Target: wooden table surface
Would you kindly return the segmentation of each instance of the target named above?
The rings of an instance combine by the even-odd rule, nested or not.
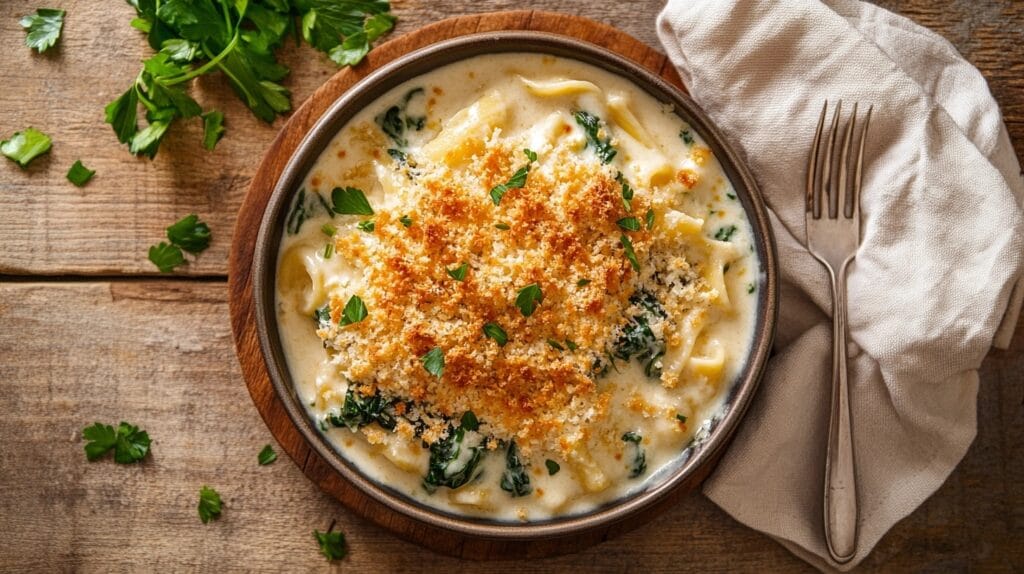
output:
[[[32,125],[53,136],[54,150],[23,171],[0,159],[0,461],[0,571],[77,571],[326,569],[310,532],[336,520],[350,542],[351,556],[333,568],[350,571],[546,572],[584,568],[588,571],[804,571],[810,568],[768,538],[737,523],[700,495],[693,495],[645,527],[579,554],[529,562],[470,563],[433,555],[355,517],[316,489],[286,457],[267,467],[256,466],[256,453],[272,439],[246,393],[233,350],[226,299],[226,269],[234,218],[257,162],[279,128],[256,120],[218,77],[205,77],[196,85],[201,102],[225,111],[228,133],[213,154],[196,145],[202,133],[196,122],[180,127],[166,139],[155,162],[131,157],[103,122],[103,106],[125,90],[149,49],[128,23],[134,10],[117,0],[50,0],[44,5],[68,9],[61,47],[41,56],[24,47],[17,19],[42,5],[37,0],[0,1],[0,137]],[[1018,328],[1011,351],[993,351],[982,367],[978,437],[965,459],[934,497],[888,533],[861,568],[867,571],[1021,571],[1024,567],[1024,328]],[[1024,3],[1008,0],[883,0],[880,4],[913,18],[948,38],[985,74],[1002,108],[1017,151],[1024,150]],[[161,240],[165,225],[194,211],[212,226],[215,241],[198,262],[172,277],[158,276],[146,257],[146,247]],[[153,438],[152,456],[139,466],[85,461],[80,430],[95,420],[113,423],[125,419],[146,429]],[[399,34],[450,15],[527,7],[555,11],[571,6],[556,0],[525,3],[501,0],[395,0]],[[654,23],[661,1],[586,0],[571,4],[581,14],[616,26],[657,47]],[[335,70],[330,62],[307,47],[289,47],[282,58],[293,70],[286,82],[296,106]],[[205,483],[219,489],[226,503],[221,520],[201,525],[195,509],[198,488]],[[79,157],[98,174],[84,190],[65,181],[66,168]]]

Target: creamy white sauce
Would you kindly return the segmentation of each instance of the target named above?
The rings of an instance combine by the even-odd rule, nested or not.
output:
[[[726,391],[744,366],[755,323],[759,272],[750,225],[732,187],[713,155],[701,167],[692,160],[691,151],[703,147],[703,139],[665,106],[623,78],[576,61],[532,54],[504,54],[477,57],[440,68],[396,87],[354,117],[330,143],[302,185],[307,192],[320,192],[328,202],[333,187],[354,186],[364,190],[377,212],[395,207],[398,198],[387,194],[377,178],[394,176],[386,168],[359,169],[373,160],[357,151],[360,136],[354,126],[375,125],[374,118],[417,86],[426,90],[410,102],[410,112],[428,116],[424,129],[409,132],[409,153],[420,149],[440,132],[444,122],[488,92],[498,92],[510,106],[508,120],[500,127],[505,135],[526,134],[535,150],[544,148],[550,124],[575,109],[591,110],[610,124],[618,154],[614,163],[629,179],[644,180],[667,160],[674,171],[691,168],[701,177],[693,188],[684,192],[677,183],[668,183],[662,191],[677,210],[704,220],[702,234],[710,238],[735,225],[728,241],[736,251],[724,276],[731,308],[717,313],[704,330],[704,340],[714,339],[726,355],[724,372],[713,381],[685,381],[670,389],[645,376],[640,362],[617,363],[619,373],[613,373],[601,383],[613,390],[613,423],[620,428],[642,430],[647,467],[645,475],[629,479],[633,448],[625,441],[612,448],[592,448],[593,461],[609,479],[610,487],[589,493],[568,463],[560,458],[561,471],[550,477],[541,456],[527,460],[533,494],[514,499],[496,486],[505,466],[504,448],[485,455],[480,476],[455,492],[443,487],[431,495],[422,485],[430,451],[417,445],[369,444],[362,432],[330,427],[323,432],[340,453],[371,478],[411,498],[454,513],[514,521],[533,520],[584,512],[622,497],[659,479],[659,470],[672,465],[704,423],[719,412]],[[364,218],[349,216],[328,217],[321,209],[293,235],[282,233],[277,319],[288,367],[297,390],[313,419],[321,420],[327,404],[337,406],[347,386],[327,357],[310,314],[333,292],[350,293],[361,278],[338,253],[326,258],[322,224],[334,225],[340,232],[352,230]],[[601,90],[540,97],[521,78],[537,82],[564,79],[588,81]],[[625,102],[654,148],[654,152],[612,119],[616,102]],[[670,410],[688,414],[685,425],[659,414],[648,417],[624,406],[634,392],[659,413]],[[325,386],[334,389],[333,401],[316,406]],[[686,144],[679,133],[686,129],[694,143]],[[405,452],[388,457],[389,447]],[[393,460],[405,460],[400,469]]]

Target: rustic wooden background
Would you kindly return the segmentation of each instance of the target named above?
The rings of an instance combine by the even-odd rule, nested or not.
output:
[[[103,119],[103,106],[126,88],[149,49],[129,25],[133,9],[117,0],[48,0],[45,5],[68,10],[61,47],[41,56],[24,47],[17,19],[42,5],[36,0],[0,1],[0,137],[31,125],[54,137],[54,151],[23,171],[7,160],[0,161],[0,489],[0,571],[266,570],[327,568],[310,533],[336,520],[350,542],[351,556],[332,568],[353,571],[561,571],[586,567],[586,571],[800,571],[810,569],[773,541],[739,524],[696,494],[642,529],[579,554],[529,562],[470,563],[433,555],[355,517],[316,489],[286,457],[265,468],[256,465],[256,454],[271,438],[248,398],[233,352],[226,299],[226,268],[234,217],[258,160],[278,129],[255,120],[217,76],[200,80],[200,100],[226,112],[228,133],[212,155],[201,148],[199,125],[181,126],[166,140],[156,161],[134,159],[118,144]],[[982,367],[978,438],[961,465],[934,497],[891,531],[861,568],[867,571],[1022,571],[1024,562],[1024,328],[1018,328],[1011,351],[994,351]],[[1016,148],[1024,151],[1024,3],[1012,0],[881,0],[879,4],[911,17],[947,37],[986,75],[1005,115]],[[157,276],[146,258],[146,247],[162,239],[165,225],[194,211],[213,227],[214,243],[198,262],[172,278]],[[142,465],[116,466],[110,461],[87,463],[82,452],[81,429],[95,420],[115,423],[123,418],[139,425],[153,436],[152,456]],[[454,14],[525,8],[560,11],[571,6],[559,1],[456,0],[450,2],[395,0],[399,34]],[[582,0],[571,5],[577,13],[619,27],[655,47],[654,20],[662,1]],[[334,71],[331,63],[308,48],[288,47],[283,59],[293,70],[287,82],[296,106]],[[199,486],[216,486],[227,504],[221,521],[201,525],[194,509]],[[98,174],[84,190],[65,181],[68,165],[80,158]]]

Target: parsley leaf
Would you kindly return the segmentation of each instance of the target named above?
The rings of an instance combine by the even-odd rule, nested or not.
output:
[[[38,8],[34,15],[27,15],[20,19],[19,24],[26,30],[27,34],[25,42],[28,47],[36,50],[41,53],[54,46],[60,38],[65,10]]]
[[[161,241],[158,245],[154,245],[149,248],[148,255],[148,259],[157,266],[161,273],[167,273],[172,272],[178,266],[185,264],[185,260],[181,249],[177,246],[169,244]]]
[[[467,430],[474,431],[478,430],[479,426],[479,422],[473,411],[466,411],[463,415],[460,420],[460,426]]]
[[[370,233],[374,232],[375,228],[375,222],[372,220],[364,220],[357,224],[358,229],[365,232]]]
[[[550,477],[556,474],[560,471],[560,465],[556,462],[548,458],[545,463]]]
[[[214,489],[205,485],[200,488],[198,507],[198,513],[202,522],[205,524],[212,520],[220,517],[222,510],[222,501],[218,492]]]
[[[686,423],[688,418],[684,415],[677,413],[676,415],[676,419],[680,422],[682,423]]]
[[[411,226],[413,224],[413,220],[410,216],[406,215],[404,215],[399,218],[400,223],[407,228]]]
[[[632,211],[631,201],[634,196],[634,191],[625,179],[622,173],[618,172],[615,179],[621,186],[621,192],[622,200],[625,211],[630,212]]]
[[[693,136],[688,129],[680,129],[679,136],[686,145],[691,145],[695,142]]]
[[[421,357],[424,368],[427,372],[441,379],[445,365],[443,350],[439,347],[435,347]]]
[[[543,294],[540,286],[536,283],[532,283],[519,290],[516,297],[515,304],[520,310],[523,316],[529,317],[533,314],[539,304],[543,302]]]
[[[268,465],[272,463],[277,460],[277,454],[271,445],[267,443],[258,455],[258,465]]]
[[[576,283],[577,287],[583,287],[591,283],[591,279],[581,278]]]
[[[94,176],[95,172],[94,170],[90,170],[84,166],[80,160],[76,160],[67,173],[67,179],[77,187],[82,187]]]
[[[357,323],[363,321],[368,315],[367,309],[360,297],[353,295],[348,300],[343,310],[342,317],[340,321],[341,326]]]
[[[203,146],[208,150],[214,150],[217,144],[224,134],[225,128],[223,127],[224,117],[222,113],[216,110],[212,110],[203,114],[202,115],[204,130]]]
[[[645,221],[647,230],[651,230],[653,228],[655,220],[655,212],[650,207],[645,216]]]
[[[640,266],[635,253],[632,243],[628,237],[624,234],[620,236],[620,242],[624,248],[627,259],[628,259],[635,271],[640,272]]]
[[[748,283],[747,288],[747,293],[750,294],[754,293],[756,289],[756,287],[754,283]]]
[[[494,340],[500,347],[504,347],[508,341],[508,336],[506,332],[499,324],[492,322],[484,324],[483,328],[483,332],[485,336]]]
[[[537,158],[537,154],[529,149],[523,149],[524,153],[528,159],[528,163],[524,166],[518,169],[506,183],[500,184],[494,187],[490,191],[490,196],[495,206],[499,205],[503,197],[509,190],[521,188],[525,186],[532,163],[536,162]]]
[[[567,348],[571,351],[575,351],[578,349],[578,345],[574,342],[566,338],[565,343]]]
[[[334,523],[327,531],[322,533],[318,530],[314,530],[314,535],[319,545],[321,553],[330,561],[342,559],[347,555],[348,550],[344,534],[339,531],[333,531]]]
[[[553,339],[548,338],[546,341],[548,345],[555,349],[560,351],[564,351],[565,349],[559,342]]]
[[[194,214],[190,214],[170,226],[166,230],[167,236],[172,244],[194,254],[204,251],[209,245],[211,238],[210,230],[207,224],[199,221],[198,216]]]
[[[351,215],[374,215],[374,212],[369,203],[363,191],[357,188],[351,187],[342,188],[338,187],[333,189],[331,196],[333,205],[333,210],[337,213]]]
[[[462,264],[457,267],[453,269],[446,269],[447,274],[454,279],[460,282],[464,280],[467,274],[468,268],[468,263],[463,262]]]
[[[616,223],[622,230],[627,231],[640,231],[641,227],[639,220],[635,217],[627,217],[625,218],[619,219]]]
[[[50,150],[52,143],[51,139],[45,134],[34,128],[30,127],[22,131],[14,133],[10,139],[0,142],[0,152],[23,168],[27,166],[34,159]]]
[[[83,430],[83,437],[88,441],[84,447],[87,458],[90,462],[96,460],[112,449],[114,450],[114,459],[116,463],[125,464],[137,462],[143,459],[149,451],[151,442],[147,432],[141,431],[137,427],[122,421],[116,430],[111,426],[97,422]]]
[[[494,227],[500,230],[508,230],[512,228],[507,224],[502,222],[501,223],[495,224],[495,226]]]
[[[737,227],[735,225],[731,225],[727,227],[723,227],[717,230],[714,237],[716,240],[723,241],[730,241],[733,234],[737,231]]]
[[[600,118],[585,111],[580,110],[573,113],[576,123],[584,129],[588,144],[594,147],[595,152],[602,164],[607,164],[611,162],[616,155],[617,152],[611,144],[611,137],[606,135],[602,138],[602,133],[607,130],[602,130]]]

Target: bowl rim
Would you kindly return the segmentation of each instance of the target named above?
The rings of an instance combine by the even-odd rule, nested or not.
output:
[[[774,236],[760,189],[743,161],[697,104],[686,94],[643,66],[600,46],[579,39],[546,32],[520,30],[479,32],[438,42],[413,51],[386,64],[351,86],[327,108],[295,149],[276,182],[260,223],[252,265],[253,293],[259,343],[271,383],[289,418],[313,450],[337,473],[371,499],[415,521],[471,536],[498,540],[525,541],[576,534],[623,522],[653,507],[681,488],[706,464],[714,463],[736,430],[758,388],[774,338],[778,304],[777,256]],[[534,522],[516,523],[456,514],[424,504],[375,481],[342,455],[312,423],[304,405],[296,398],[278,334],[275,306],[277,256],[287,208],[309,169],[343,125],[365,106],[395,86],[434,69],[472,57],[499,53],[541,53],[583,62],[622,77],[661,101],[671,103],[675,112],[701,135],[723,167],[750,221],[761,266],[758,293],[758,316],[747,362],[723,403],[724,413],[707,438],[695,448],[690,456],[664,477],[648,477],[655,482],[588,512]]]

